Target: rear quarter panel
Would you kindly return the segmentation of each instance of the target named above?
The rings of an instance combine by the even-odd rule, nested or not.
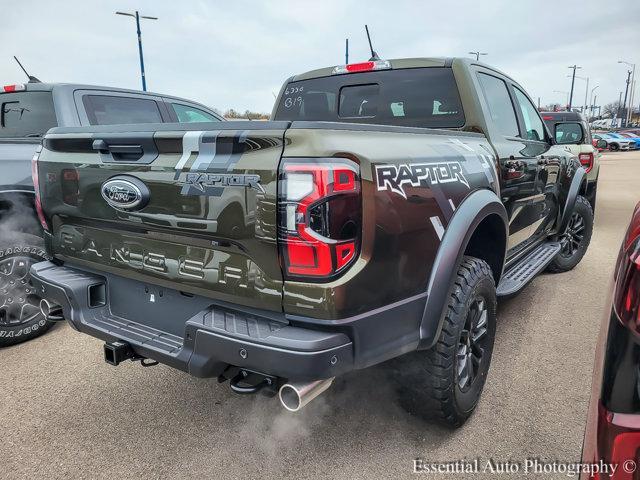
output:
[[[498,189],[497,166],[493,151],[483,135],[446,131],[339,125],[321,122],[311,128],[302,122],[285,132],[285,157],[346,157],[358,162],[361,171],[363,222],[360,258],[343,276],[330,283],[309,283],[285,281],[283,292],[284,313],[329,319],[338,319],[352,316],[406,299],[425,294],[432,265],[445,230],[456,209],[468,194],[477,189]],[[439,182],[431,182],[429,173],[419,180],[415,175],[436,166],[444,168]],[[405,176],[414,175],[415,184],[395,182],[404,171]],[[457,179],[455,165],[459,165],[461,174]],[[437,176],[433,168],[430,173]]]

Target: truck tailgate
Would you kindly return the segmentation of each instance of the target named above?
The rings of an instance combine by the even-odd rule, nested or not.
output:
[[[52,234],[51,249],[54,256],[71,264],[84,265],[141,281],[219,300],[276,311],[281,311],[282,277],[277,250],[276,191],[279,165],[287,122],[221,122],[195,125],[151,125],[53,129],[46,137],[38,162],[39,184],[45,216]]]

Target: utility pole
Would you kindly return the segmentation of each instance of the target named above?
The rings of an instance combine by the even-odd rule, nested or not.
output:
[[[624,117],[622,120],[621,125],[622,127],[626,127],[627,123],[628,111],[626,105],[627,105],[627,101],[629,86],[632,72],[633,71],[629,70],[626,82],[625,94],[624,98],[623,109]]]
[[[576,69],[580,69],[583,68],[574,64],[575,65],[571,66],[567,67],[573,70],[572,76],[572,80],[570,92],[568,110],[571,111],[572,103],[574,88],[575,79],[576,73]]]
[[[618,63],[626,64],[632,67],[631,88],[631,92],[629,100],[629,106],[627,120],[627,124],[630,119],[633,113],[633,103],[635,99],[635,64],[628,62],[619,60]]]
[[[350,39],[346,38],[345,47],[345,64],[348,64],[349,62],[349,40]]]
[[[140,16],[138,11],[135,11],[135,14],[124,12],[117,11],[116,14],[125,16],[129,16],[135,18],[136,22],[137,40],[138,38],[139,55],[142,83],[143,91],[146,91],[146,82],[144,64],[142,44],[141,36],[140,19],[158,20],[158,17],[144,16]]]
[[[474,55],[476,56],[476,60],[479,61],[479,57],[482,55],[488,55],[488,53],[484,52],[476,51],[472,51],[467,53],[471,54],[469,55]]]

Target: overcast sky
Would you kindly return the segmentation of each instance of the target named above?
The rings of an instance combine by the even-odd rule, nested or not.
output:
[[[616,100],[625,83],[627,66],[616,63],[619,59],[638,64],[640,78],[640,0],[569,0],[375,1],[369,0],[273,1],[79,0],[65,1],[1,0],[2,20],[0,30],[0,84],[22,82],[25,78],[11,57],[16,54],[30,71],[43,81],[84,83],[141,89],[134,18],[113,15],[115,10],[135,11],[159,17],[158,21],[143,20],[142,28],[148,90],[192,99],[220,109],[269,111],[281,84],[289,75],[320,67],[344,63],[344,38],[350,38],[350,62],[368,60],[368,49],[363,24],[368,23],[376,49],[382,58],[433,56],[467,56],[472,49],[489,53],[483,60],[517,79],[535,100],[540,96],[542,104],[566,101],[566,94],[553,92],[570,90],[569,65],[576,63],[582,67],[578,74],[590,78],[590,89],[596,85],[597,103],[602,105]],[[586,81],[577,79],[573,105],[583,105]]]

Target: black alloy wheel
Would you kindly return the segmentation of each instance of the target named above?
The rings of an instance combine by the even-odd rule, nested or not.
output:
[[[561,246],[560,254],[565,258],[570,258],[575,255],[583,241],[585,236],[585,226],[586,228],[585,220],[579,212],[573,212],[566,230],[560,240]]]
[[[467,392],[476,380],[481,369],[488,336],[487,335],[488,313],[485,300],[481,297],[476,297],[469,308],[464,328],[461,332],[457,350],[456,361],[457,382],[459,387],[462,392]]]

